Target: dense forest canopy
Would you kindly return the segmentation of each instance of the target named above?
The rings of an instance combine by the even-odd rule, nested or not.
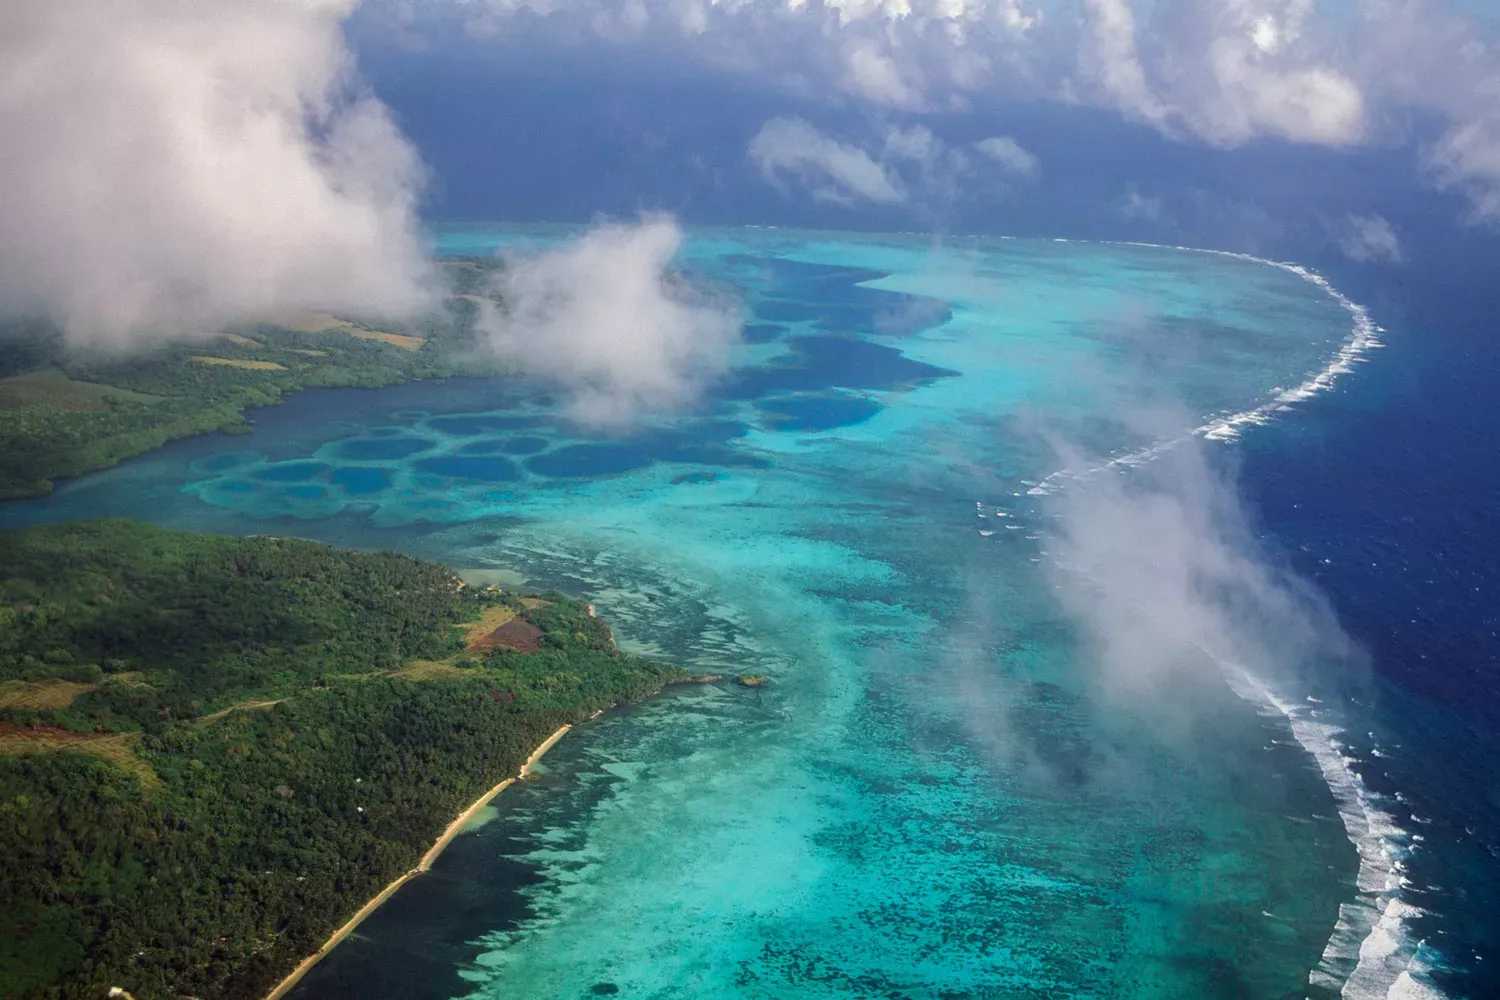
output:
[[[608,628],[585,605],[554,592],[535,598],[465,586],[448,568],[392,553],[360,554],[293,538],[215,538],[120,521],[94,521],[0,533],[0,914],[0,998],[96,998],[118,985],[137,997],[258,998],[383,885],[410,868],[462,806],[516,770],[554,729],[683,677],[681,671],[618,653]],[[491,635],[523,635],[528,653],[483,639]]]

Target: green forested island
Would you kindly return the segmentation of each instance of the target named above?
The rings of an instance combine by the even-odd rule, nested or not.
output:
[[[555,592],[531,597],[467,586],[447,568],[389,552],[362,554],[286,537],[207,537],[110,519],[0,533],[0,998],[99,998],[116,985],[138,997],[259,998],[379,889],[409,869],[462,807],[517,769],[549,733],[619,701],[643,697],[684,676],[678,669],[623,655],[589,607]]]
[[[501,265],[497,260],[454,260],[441,261],[451,292],[441,311],[409,327],[316,313],[301,313],[195,339],[166,341],[151,350],[122,355],[68,345],[55,327],[39,322],[0,325],[5,350],[0,355],[0,499],[46,495],[55,480],[106,467],[175,439],[216,431],[248,431],[243,410],[276,403],[288,392],[311,387],[381,387],[419,378],[497,373],[476,349],[475,322],[489,273]]]

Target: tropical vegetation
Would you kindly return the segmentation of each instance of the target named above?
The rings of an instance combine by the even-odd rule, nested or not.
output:
[[[623,655],[590,607],[556,592],[533,596],[469,586],[440,565],[389,552],[358,553],[288,537],[208,537],[111,519],[0,533],[0,968],[0,999],[23,1000],[97,999],[116,986],[139,998],[185,996],[231,1000],[261,996],[380,888],[413,867],[453,815],[519,767],[546,735],[620,701],[644,697],[685,676],[674,668]],[[485,639],[525,633],[533,653]]]

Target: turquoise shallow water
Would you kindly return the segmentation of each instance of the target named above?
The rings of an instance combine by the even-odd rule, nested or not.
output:
[[[258,416],[255,436],[194,440],[63,486],[52,499],[3,508],[8,523],[113,513],[209,531],[294,533],[362,547],[392,547],[591,595],[627,646],[710,670],[771,676],[764,691],[708,685],[582,726],[553,753],[546,779],[500,798],[499,819],[468,837],[311,975],[293,996],[654,997],[1301,997],[1353,886],[1356,861],[1329,789],[1280,719],[1263,716],[1213,677],[1175,689],[1168,704],[1110,697],[1050,590],[1041,560],[1048,508],[1028,491],[1057,467],[1043,431],[1110,453],[1150,442],[1123,418],[1152,400],[1181,402],[1183,430],[1211,415],[1245,411],[1323,369],[1349,335],[1349,312],[1298,275],[1251,261],[1165,249],[962,239],[938,249],[921,239],[720,229],[692,234],[686,263],[743,296],[750,325],[729,374],[696,410],[608,436],[568,425],[550,388],[521,379],[416,384],[392,390],[308,392]],[[462,227],[441,234],[444,252],[488,252],[505,243],[556,240],[557,232]]]

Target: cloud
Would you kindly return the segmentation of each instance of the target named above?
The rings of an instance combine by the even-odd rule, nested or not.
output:
[[[864,149],[828,137],[800,117],[778,117],[767,121],[749,143],[749,156],[768,180],[779,183],[784,175],[790,175],[809,185],[815,197],[844,204],[860,200],[884,204],[896,204],[906,200],[906,192],[896,179]]]
[[[1141,221],[1159,224],[1170,223],[1163,201],[1159,198],[1143,195],[1134,184],[1128,186],[1125,192],[1115,205],[1115,211],[1122,218],[1133,221]]]
[[[509,258],[493,289],[502,305],[483,307],[478,326],[493,357],[517,365],[530,375],[555,381],[571,393],[571,413],[582,422],[599,425],[622,424],[641,414],[681,408],[726,368],[728,351],[740,335],[739,304],[715,299],[671,269],[683,238],[679,227],[668,217],[650,216],[633,225],[604,224],[556,250]]]
[[[198,332],[304,305],[374,314],[405,314],[425,304],[427,271],[414,210],[423,168],[379,102],[359,88],[340,27],[354,0],[51,0],[0,4],[0,298],[8,308],[47,313],[76,338],[117,345],[156,335]]]
[[[1011,136],[997,136],[984,139],[976,143],[976,148],[999,163],[1010,173],[1017,176],[1030,178],[1038,174],[1039,164],[1038,158],[1023,147]]]
[[[1365,144],[1412,144],[1413,109],[1438,121],[1441,135],[1419,143],[1427,178],[1470,197],[1478,219],[1500,220],[1500,51],[1494,22],[1456,10],[1454,0],[1356,0],[1357,16],[1314,0],[823,0],[469,0],[459,8],[495,36],[530,32],[543,44],[581,45],[587,36],[608,44],[635,44],[796,94],[854,98],[879,108],[931,114],[961,113],[1008,103],[1062,102],[1108,108],[1177,140],[1234,149],[1264,139],[1342,148]]]
[[[1425,0],[1367,0],[1358,54],[1375,96],[1388,106],[1416,108],[1434,115],[1443,123],[1442,134],[1427,143],[1421,159],[1437,186],[1459,190],[1470,199],[1476,221],[1500,222],[1500,45],[1496,44],[1495,23]]]
[[[1325,600],[1312,587],[1269,559],[1258,542],[1232,483],[1209,466],[1204,442],[1192,438],[1125,476],[1111,469],[1069,485],[1049,500],[1058,530],[1048,545],[1058,599],[1085,636],[1109,694],[1160,696],[1183,678],[1244,671],[1264,682],[1285,681],[1317,662],[1358,657]],[[1074,454],[1066,459],[1071,468],[1088,464]]]
[[[896,108],[911,110],[922,108],[923,100],[918,90],[907,83],[894,60],[873,43],[862,41],[851,46],[845,54],[846,66],[845,87],[851,92],[874,102]]]
[[[1126,114],[1159,126],[1164,125],[1169,117],[1168,110],[1152,91],[1138,52],[1134,11],[1128,0],[1087,0],[1087,9],[1092,17],[1091,34],[1084,41],[1080,57],[1081,70],[1085,76],[1093,77],[1110,103]]]
[[[1401,263],[1405,257],[1400,240],[1390,223],[1381,215],[1351,215],[1346,221],[1343,234],[1339,241],[1339,246],[1344,255],[1355,261],[1381,263]]]
[[[1141,55],[1135,11],[1130,0],[1088,0],[1092,31],[1082,50],[1080,72],[1095,81],[1106,100],[1127,115],[1153,125],[1171,135],[1193,135],[1214,145],[1234,147],[1265,136],[1321,145],[1344,146],[1358,143],[1365,134],[1365,100],[1359,85],[1350,75],[1331,65],[1321,47],[1309,36],[1306,23],[1311,7],[1307,0],[1174,0],[1156,5],[1146,33],[1154,53],[1149,61]]]

